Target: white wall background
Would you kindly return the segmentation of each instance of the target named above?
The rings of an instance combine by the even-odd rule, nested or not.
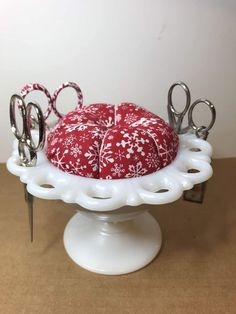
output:
[[[216,124],[209,138],[215,149],[214,157],[225,157],[236,156],[236,1],[232,0],[119,0],[43,0],[39,1],[21,0],[4,1],[0,0],[0,161],[5,162],[10,153],[12,138],[9,125],[8,110],[10,95],[19,91],[26,82],[42,82],[51,92],[64,81],[75,81],[81,86],[86,104],[93,102],[105,101],[115,103],[127,100],[144,106],[167,119],[166,104],[168,88],[175,80],[181,80],[187,83],[191,90],[193,100],[199,97],[207,97],[215,104],[217,112]],[[74,97],[69,97],[68,90],[63,97],[64,113],[73,107]],[[205,110],[200,110],[201,119],[206,119]],[[40,100],[45,104],[45,99]]]

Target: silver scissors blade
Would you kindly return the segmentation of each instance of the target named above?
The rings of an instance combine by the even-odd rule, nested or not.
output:
[[[24,183],[24,192],[25,200],[27,204],[28,210],[29,225],[30,229],[30,239],[32,243],[33,241],[33,208],[34,196],[28,192],[26,183],[25,185]]]
[[[181,126],[182,126],[183,119],[189,108],[191,103],[191,97],[190,92],[188,86],[184,83],[179,81],[179,82],[174,83],[170,88],[168,94],[168,102],[167,107],[169,122],[170,125],[178,134],[182,132]],[[178,86],[179,86],[184,90],[186,98],[186,101],[184,109],[180,112],[175,109],[172,98],[173,90]]]

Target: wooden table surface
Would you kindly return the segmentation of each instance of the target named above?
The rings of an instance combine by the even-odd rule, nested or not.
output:
[[[202,205],[186,202],[180,200],[171,204],[159,206],[150,206],[151,212],[159,222],[163,233],[163,242],[162,249],[159,255],[153,262],[143,269],[131,274],[119,276],[105,276],[92,273],[81,268],[72,262],[65,251],[63,245],[63,232],[66,224],[75,211],[77,207],[58,201],[35,200],[35,238],[32,244],[29,240],[29,235],[27,211],[23,198],[22,186],[18,178],[8,173],[4,164],[0,164],[0,302],[0,314],[12,313],[41,314],[54,313],[59,314],[82,313],[147,313],[186,313],[190,314],[213,313],[236,313],[236,172],[236,159],[225,159],[213,161],[214,175],[208,182],[205,200]]]

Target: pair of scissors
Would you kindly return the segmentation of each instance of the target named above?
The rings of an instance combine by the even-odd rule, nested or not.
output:
[[[210,101],[206,99],[201,98],[197,100],[191,104],[191,98],[190,91],[186,84],[182,82],[175,82],[170,88],[168,94],[168,104],[167,106],[169,122],[170,126],[179,134],[183,134],[190,131],[194,131],[197,137],[201,138],[206,139],[209,133],[209,131],[213,126],[215,122],[216,117],[216,113],[214,105]],[[193,111],[195,107],[201,103],[205,104],[210,109],[211,115],[211,120],[208,126],[198,126],[194,123],[193,118]],[[173,104],[172,98],[173,90],[178,86],[184,90],[186,98],[186,103],[184,109],[180,112],[176,110]],[[188,114],[188,127],[182,128],[183,119],[186,114]]]
[[[44,120],[45,121],[46,121],[51,113],[52,112],[60,119],[65,115],[57,110],[56,104],[58,96],[62,90],[68,87],[69,87],[73,88],[76,92],[77,96],[77,103],[75,109],[75,110],[80,109],[83,105],[83,97],[82,92],[80,88],[76,83],[72,82],[65,82],[56,89],[52,96],[50,94],[47,88],[41,84],[37,83],[31,83],[27,84],[22,88],[21,93],[22,98],[25,99],[25,98],[30,92],[35,91],[39,91],[43,92],[46,96],[48,101],[48,105],[47,108],[43,114]]]
[[[26,105],[22,97],[16,94],[11,97],[10,104],[10,117],[11,129],[13,133],[18,141],[18,151],[20,159],[20,164],[25,167],[31,167],[36,165],[37,161],[37,152],[43,149],[45,142],[45,124],[42,110],[36,103],[31,102]],[[28,205],[28,210],[30,227],[31,243],[33,240],[33,196],[27,190],[26,184],[24,184],[25,200]],[[38,139],[36,143],[31,133],[32,125],[32,110],[33,108],[36,114],[35,121],[37,121],[38,129]],[[17,125],[16,116],[16,106],[20,111],[22,119],[22,130],[20,131]]]

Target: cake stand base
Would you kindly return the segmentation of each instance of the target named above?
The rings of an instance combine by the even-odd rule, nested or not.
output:
[[[74,262],[80,266],[90,271],[107,275],[119,275],[133,272],[149,264],[155,257],[160,250],[162,238],[159,225],[155,219],[147,212],[136,212],[128,215],[116,214],[115,215],[79,212],[71,218],[65,229],[64,236],[64,243],[66,251]]]

